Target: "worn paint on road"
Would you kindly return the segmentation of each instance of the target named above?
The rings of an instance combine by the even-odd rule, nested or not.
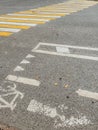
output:
[[[62,115],[58,114],[57,110],[56,108],[52,108],[48,105],[45,105],[33,99],[34,100],[31,100],[30,104],[28,106],[27,111],[35,113],[46,116],[47,117],[53,118],[55,123],[54,122],[54,127],[57,128],[61,128],[66,126],[69,127],[73,127],[82,125],[84,126],[92,123],[91,122],[91,121],[86,118],[88,117],[84,116],[82,115],[84,114],[79,114],[77,118],[73,116],[72,116],[68,119],[66,119],[65,115]],[[60,120],[60,122],[58,122],[58,117]]]

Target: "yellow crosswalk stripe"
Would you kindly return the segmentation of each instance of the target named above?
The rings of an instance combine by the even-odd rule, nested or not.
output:
[[[4,24],[0,24],[0,28],[4,28],[3,27],[8,28],[12,28],[25,29],[29,29],[31,27],[27,26],[23,26],[13,25]]]
[[[13,14],[14,15],[1,15],[1,17],[5,17],[14,18],[36,18],[49,20],[54,20],[56,18],[54,18],[50,17],[52,18],[47,17],[43,17],[40,15],[32,16],[34,15],[30,16],[17,16]]]
[[[38,24],[42,24],[46,23],[42,21],[38,21],[28,20],[19,20],[7,19],[0,18],[0,21],[6,22],[5,21],[9,22],[13,22],[26,23]]]
[[[43,10],[59,10],[57,11],[61,10],[65,10],[68,9],[66,10],[71,9],[76,9],[71,7],[71,6],[65,6],[61,7],[52,7],[39,9],[40,11]],[[73,5],[73,7],[80,8],[82,8],[82,6],[79,7],[78,5]],[[32,9],[32,11],[33,11],[33,10]]]
[[[59,13],[66,14],[66,12],[68,12],[70,10],[77,10],[74,8],[67,8],[61,9],[63,8],[56,8],[58,9],[54,8],[56,9],[41,9],[36,12],[44,12],[42,11],[46,12],[46,11]]]
[[[71,11],[78,11],[75,9],[68,9],[70,10],[66,9],[62,10],[56,9],[42,9],[44,10],[39,10],[39,12],[50,12],[48,13],[53,12],[64,13],[65,14],[70,12]]]
[[[0,36],[2,36],[6,37],[11,35],[13,33],[9,32],[0,32]]]
[[[42,16],[51,16],[49,17],[54,16],[65,16],[66,14],[67,13],[62,14],[64,13],[59,14],[61,13],[57,14],[59,13],[48,13],[46,14],[40,13],[39,10],[37,14],[35,11],[35,15],[39,16],[37,15]],[[33,10],[32,12],[34,12]],[[32,13],[31,12],[31,14],[32,14]]]
[[[27,14],[28,15],[29,14],[42,16],[49,16],[47,15],[52,16],[65,16],[67,14],[65,13],[58,13],[54,12],[56,13],[50,13],[52,12],[45,14],[44,14],[39,11],[25,11],[21,12],[14,13],[16,14]]]

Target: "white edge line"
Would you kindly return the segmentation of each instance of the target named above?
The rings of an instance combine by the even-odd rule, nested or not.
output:
[[[39,50],[32,50],[32,52],[40,53],[45,54],[53,55],[64,56],[73,58],[84,59],[96,61],[98,61],[98,57],[87,56],[83,55],[69,54],[60,53],[47,51]]]
[[[41,43],[40,43],[33,49],[36,50],[40,47]]]
[[[79,49],[90,50],[94,51],[98,51],[98,48],[86,47],[78,46],[66,45],[62,45],[49,43],[44,43],[40,42],[40,45],[51,46],[57,47],[57,46],[70,48]]]

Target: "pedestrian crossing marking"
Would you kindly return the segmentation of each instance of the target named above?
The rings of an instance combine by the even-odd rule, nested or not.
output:
[[[25,26],[23,25],[27,26],[31,26],[32,27],[36,26],[36,24],[27,23],[23,23],[13,22],[2,22],[4,21],[0,22],[0,24],[5,24],[14,25]]]
[[[2,36],[6,37],[11,35],[13,33],[9,32],[0,32],[0,36]]]
[[[4,32],[19,32],[21,30],[19,29],[6,28],[0,28],[1,33],[2,32],[6,31]]]
[[[44,14],[51,13],[53,14],[54,12],[55,14],[58,13],[58,15],[63,16],[65,16],[67,14],[65,13],[76,12],[76,10],[68,10],[64,11],[60,10],[40,10],[42,11],[38,11],[43,14],[44,12]],[[50,15],[51,15],[52,14],[50,14]]]
[[[0,24],[0,28],[4,28],[2,27],[9,28],[14,28],[25,29],[29,29],[31,27],[27,26],[22,26],[14,25],[4,24]]]
[[[40,21],[35,21],[31,20],[33,21],[27,20],[20,20],[8,19],[0,18],[0,22],[1,21],[13,22],[26,23],[39,24],[44,24],[46,22]]]
[[[25,15],[27,16],[23,15],[19,14],[20,15],[14,14],[10,14],[12,15],[3,15],[0,17],[10,18],[8,19],[12,18],[16,18],[27,19],[36,19],[45,21],[46,19],[46,21],[49,20],[54,20],[56,18],[54,18],[50,17],[52,18],[39,16],[37,15],[38,16],[33,15],[35,16],[31,15],[32,16]]]
[[[19,18],[7,17],[0,17],[0,18],[9,19],[20,20],[24,20],[37,21],[45,21],[46,22],[50,20],[42,19],[30,18]]]
[[[47,15],[45,14],[52,16],[50,15],[55,16],[65,16],[67,14],[63,13],[54,12],[50,12],[46,13],[48,12],[44,12],[36,11],[38,12],[32,11],[33,12],[30,11],[26,12],[19,12],[15,14],[25,14],[29,15],[27,14],[38,15],[36,14],[40,15],[39,14],[42,16]]]
[[[64,8],[55,8],[55,11],[53,8],[49,9],[50,8],[46,9],[40,9],[40,11],[52,11],[63,12],[67,10],[68,12],[69,10],[68,9],[72,10],[76,10],[77,9],[73,9],[70,7],[66,8],[62,7]],[[80,9],[80,8],[79,7],[79,9]]]
[[[36,18],[50,20],[54,20],[56,18],[51,16],[47,15],[49,16],[45,15],[44,16],[40,15],[33,15],[21,14],[6,14],[8,15],[3,15],[1,16],[6,16],[10,18],[10,17],[21,18]]]
[[[11,14],[0,15],[0,28],[2,28],[1,30],[3,30],[3,28],[4,28],[8,28],[4,30],[11,30],[11,28],[14,29],[27,29],[33,26],[35,26],[39,24],[44,24],[49,21],[52,20],[56,20],[54,19],[69,15],[76,12],[80,11],[84,9],[86,9],[97,4],[98,4],[98,1],[94,1],[80,0],[72,0],[68,1],[60,3],[47,6],[41,7],[34,9],[27,10],[18,12],[10,13]],[[9,36],[14,33],[8,32],[3,31],[2,32],[0,31],[0,36]]]

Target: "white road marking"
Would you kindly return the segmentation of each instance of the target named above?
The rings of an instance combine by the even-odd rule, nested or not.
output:
[[[32,18],[18,18],[6,17],[0,17],[1,18],[6,19],[10,19],[23,20],[31,20],[40,21],[44,21],[48,22],[50,20],[44,19]]]
[[[76,91],[77,94],[84,97],[91,98],[97,100],[98,100],[98,93],[92,92],[85,90],[78,89],[80,90]]]
[[[44,114],[46,116],[50,116],[48,117],[55,118],[57,116],[59,116],[59,114],[57,112],[56,108],[50,108],[49,106],[45,105],[42,104],[42,103],[35,101],[37,100],[32,100],[29,105],[27,109],[27,110],[35,113],[36,112],[41,113],[39,114]],[[62,117],[62,116],[59,117],[63,118]]]
[[[75,118],[77,117],[71,116],[68,120],[67,118],[64,122],[63,120],[62,122],[57,124],[57,121],[55,121],[55,125],[56,123],[55,128],[59,128],[70,127],[83,126],[85,126],[89,124],[92,124],[90,120],[88,119],[87,118],[87,117],[81,114],[80,113],[79,117]]]
[[[16,71],[24,71],[24,68],[20,67],[22,66],[18,66],[13,70]]]
[[[29,61],[24,59],[25,60],[22,60],[20,64],[29,64],[30,62]]]
[[[17,29],[7,28],[0,28],[0,31],[9,32],[18,32],[22,29]]]
[[[63,47],[77,49],[87,50],[94,51],[98,51],[98,48],[86,47],[79,46],[67,45],[56,44],[50,43],[44,43],[40,42],[39,45],[51,46],[58,47]]]
[[[41,43],[37,44],[37,46],[32,50],[36,50],[42,45],[44,44]]]
[[[6,80],[12,81],[25,84],[33,86],[39,86],[40,85],[40,81],[34,79],[30,79],[25,77],[23,77],[12,75],[8,75],[6,78]]]
[[[8,14],[6,15],[17,16],[36,16],[40,15],[40,17],[53,18],[60,18],[62,16],[58,16],[46,15],[48,16],[42,15],[42,16],[39,14],[34,15],[24,14]]]
[[[67,108],[69,107],[65,106],[65,104],[62,104],[57,107],[62,111],[60,112],[64,112],[64,111],[69,109]]]
[[[30,54],[29,54],[25,57],[28,58],[34,58],[36,56],[34,56]]]
[[[72,116],[68,119],[65,119],[67,118],[63,115],[58,114],[57,110],[56,108],[52,108],[48,105],[45,105],[33,99],[34,100],[31,100],[30,104],[28,106],[27,111],[33,112],[34,113],[43,114],[43,115],[48,117],[53,118],[55,123],[54,122],[54,127],[58,128],[61,127],[65,127],[65,126],[69,127],[73,127],[81,125],[87,125],[91,123],[91,121],[86,118],[87,117],[82,115],[84,114],[79,114],[79,117],[77,118]],[[58,119],[59,117],[60,121],[59,123]]]
[[[70,53],[69,48],[63,47],[56,47],[57,52],[60,53]]]
[[[17,87],[15,83],[14,83],[10,85],[9,86],[9,82],[7,82],[7,87],[5,83],[4,82],[4,87],[5,87],[4,89],[1,85],[0,88],[0,93],[1,91],[0,98],[0,109],[5,108],[9,108],[13,111],[15,108],[17,104],[17,98],[18,98],[22,99],[24,96],[24,94],[17,90],[16,91],[16,87]],[[8,102],[8,97],[11,97],[11,100],[9,101]]]
[[[39,53],[52,55],[63,56],[74,58],[83,59],[89,60],[98,61],[98,57],[91,56],[85,55],[71,54],[69,54],[65,53],[67,54],[63,53],[59,53],[54,51],[55,52],[49,51],[47,51],[38,49],[41,45],[46,46],[51,46],[57,48],[58,47],[67,48],[78,49],[92,51],[98,51],[98,48],[94,48],[86,47],[77,46],[63,45],[56,44],[44,43],[40,43],[31,51],[34,52]]]
[[[44,54],[53,55],[57,56],[55,55],[60,56],[64,56],[74,58],[80,59],[84,59],[89,60],[98,61],[98,57],[89,56],[83,55],[71,54],[67,54],[54,52],[49,51],[37,50],[32,50],[32,52],[40,53]]]
[[[14,22],[0,22],[0,24],[4,24],[17,25],[21,25],[19,26],[23,25],[28,26],[33,26],[31,27],[38,25],[36,24],[23,23],[20,23],[16,22],[18,23]]]

